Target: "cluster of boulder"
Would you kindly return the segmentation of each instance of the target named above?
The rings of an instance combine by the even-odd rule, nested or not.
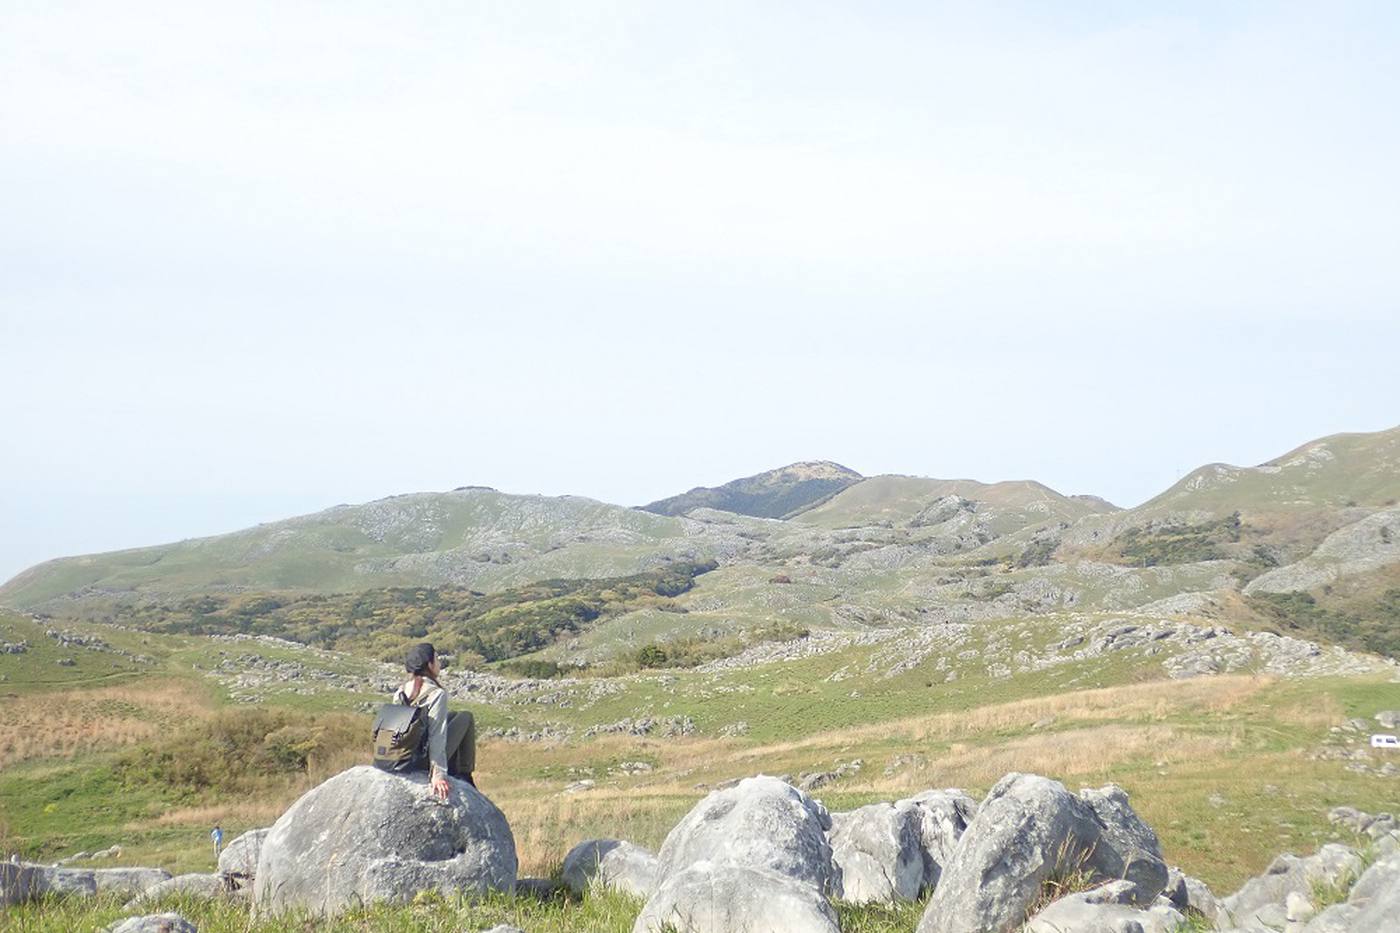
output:
[[[561,881],[580,896],[601,886],[644,900],[633,933],[839,933],[835,901],[863,904],[928,899],[916,933],[1153,933],[1210,928],[1248,933],[1368,933],[1400,927],[1400,830],[1393,816],[1337,807],[1331,821],[1369,840],[1366,852],[1332,843],[1310,857],[1279,856],[1266,872],[1220,900],[1201,882],[1166,865],[1156,833],[1135,813],[1122,789],[1112,784],[1073,793],[1056,780],[1014,772],[1001,779],[980,803],[958,789],[930,790],[905,799],[833,814],[802,789],[776,777],[754,776],[708,794],[674,827],[655,854],[624,840],[592,839],[577,846],[564,858]],[[6,904],[46,893],[130,892],[132,909],[152,905],[172,890],[206,896],[251,896],[253,911],[266,916],[297,908],[326,916],[372,901],[408,901],[420,892],[531,891],[539,880],[518,878],[514,838],[502,812],[471,785],[452,779],[447,802],[432,796],[424,775],[397,776],[362,766],[345,771],[304,795],[271,827],[237,837],[223,853],[217,873],[174,877],[155,869],[83,869],[0,863],[0,896]],[[166,915],[154,915],[128,930],[185,930]]]

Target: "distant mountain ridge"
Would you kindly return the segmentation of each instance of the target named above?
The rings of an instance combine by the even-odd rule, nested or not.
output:
[[[804,461],[728,482],[718,487],[696,487],[685,493],[640,506],[641,510],[663,515],[682,515],[698,508],[708,508],[761,518],[790,518],[827,500],[844,489],[863,480],[863,475],[831,461]]]
[[[656,571],[681,562],[718,563],[669,613],[650,609],[612,620],[626,643],[638,629],[684,636],[784,624],[836,628],[903,623],[962,622],[1056,612],[1160,612],[1296,631],[1400,657],[1400,440],[1399,429],[1318,439],[1254,468],[1206,464],[1143,505],[1124,510],[1093,496],[1067,496],[1033,480],[989,483],[893,475],[866,477],[831,461],[802,462],[633,508],[576,497],[518,496],[480,487],[392,496],[203,539],[46,562],[0,586],[0,604],[33,611],[105,617],[115,605],[165,603],[201,594],[346,594],[386,587],[458,587],[489,593],[548,580],[600,580]]]

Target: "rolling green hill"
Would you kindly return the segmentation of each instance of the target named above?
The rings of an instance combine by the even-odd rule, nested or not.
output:
[[[1322,438],[1256,468],[1207,465],[1140,507],[1124,510],[1091,496],[1066,496],[1032,481],[993,483],[888,475],[865,478],[827,461],[794,465],[634,509],[573,497],[516,496],[480,488],[399,496],[295,518],[225,535],[135,550],[55,560],[31,569],[0,588],[0,604],[56,615],[115,620],[161,606],[172,611],[199,597],[281,600],[336,595],[315,617],[323,633],[292,624],[295,639],[324,645],[334,632],[361,627],[350,615],[354,594],[419,588],[449,593],[497,594],[546,581],[603,581],[660,571],[675,563],[716,561],[719,567],[668,606],[608,602],[610,609],[559,628],[568,643],[537,642],[551,659],[594,662],[633,653],[646,643],[708,638],[726,643],[775,625],[837,630],[947,623],[1076,610],[1201,614],[1247,626],[1290,629],[1292,613],[1300,631],[1389,655],[1398,643],[1388,608],[1400,565],[1400,430]],[[384,631],[414,630],[409,608],[388,606]],[[1313,612],[1289,593],[1306,594],[1319,608]]]
[[[451,492],[395,496],[360,505],[342,505],[320,512],[218,536],[132,550],[54,560],[31,568],[0,587],[0,603],[19,608],[49,607],[76,599],[137,598],[240,591],[349,592],[384,586],[453,585],[488,590],[550,578],[622,576],[660,566],[668,560],[707,559],[734,549],[722,530],[578,497],[517,496],[473,487]]]

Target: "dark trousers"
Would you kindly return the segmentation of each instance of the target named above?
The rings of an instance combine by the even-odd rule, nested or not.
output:
[[[473,714],[467,711],[451,711],[448,715],[446,730],[446,755],[449,776],[468,778],[473,774],[475,763],[476,729]]]

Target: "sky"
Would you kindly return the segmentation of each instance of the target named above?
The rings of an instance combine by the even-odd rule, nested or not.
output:
[[[995,480],[1024,478],[1134,506],[1204,462],[1260,463],[1317,436],[1400,425],[1400,55],[1400,7],[1390,3],[414,3],[0,2],[0,580],[48,558],[201,536],[388,494],[479,484],[519,493],[579,494],[630,506],[802,459],[833,459],[859,471]]]

